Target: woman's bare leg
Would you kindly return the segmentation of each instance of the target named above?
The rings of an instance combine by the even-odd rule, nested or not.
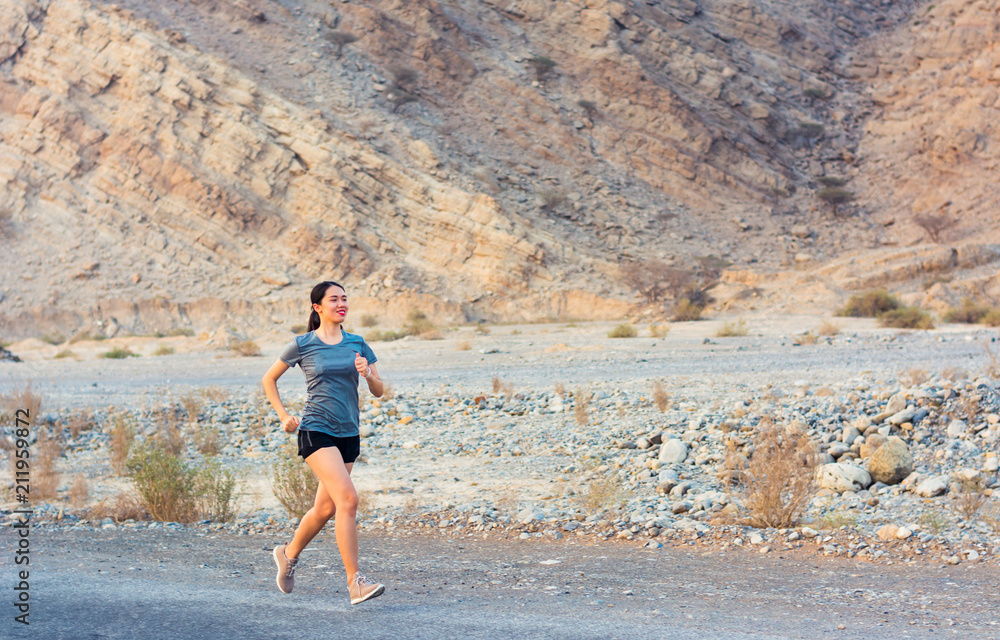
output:
[[[357,493],[350,476],[351,464],[345,464],[339,450],[335,447],[325,447],[310,455],[306,461],[319,478],[320,484],[334,504],[335,530],[337,542],[349,581],[358,570],[358,548],[356,522],[358,499]],[[292,543],[299,539],[301,530],[304,537],[327,512],[320,510],[311,520],[310,529],[303,531],[304,517]],[[319,526],[309,537],[310,540],[323,526]],[[298,552],[302,547],[291,549]]]
[[[285,555],[289,558],[296,558],[309,543],[322,529],[331,517],[335,516],[336,506],[323,484],[319,483],[313,507],[302,517],[292,540],[285,548]],[[344,465],[349,475],[354,463]]]

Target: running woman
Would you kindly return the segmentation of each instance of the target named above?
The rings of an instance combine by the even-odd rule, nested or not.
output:
[[[381,398],[384,388],[375,366],[377,359],[363,338],[341,329],[348,310],[348,301],[344,288],[335,282],[325,281],[315,286],[311,293],[312,308],[306,333],[295,338],[283,351],[261,380],[263,387],[286,432],[293,433],[298,429],[298,452],[320,480],[313,507],[302,517],[291,543],[274,547],[273,557],[278,569],[276,583],[283,593],[290,593],[293,588],[295,571],[300,553],[331,518],[335,518],[335,534],[347,575],[351,605],[382,595],[385,586],[368,580],[359,570],[356,519],[358,496],[350,476],[353,465],[360,452],[358,391],[359,376],[364,377],[372,394]],[[289,368],[299,365],[306,376],[307,396],[301,419],[288,413],[279,396],[276,382]]]

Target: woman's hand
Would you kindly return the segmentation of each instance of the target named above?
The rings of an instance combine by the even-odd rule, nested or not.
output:
[[[361,356],[358,352],[355,359],[355,366],[358,372],[362,377],[366,377],[366,375],[369,371],[369,367],[367,359]]]
[[[295,432],[299,425],[299,418],[290,415],[282,421],[283,428],[285,432],[290,433]]]

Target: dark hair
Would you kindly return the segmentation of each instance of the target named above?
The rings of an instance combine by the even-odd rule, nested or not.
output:
[[[321,304],[325,296],[327,290],[332,286],[338,287],[346,291],[343,286],[336,282],[332,281],[325,281],[315,285],[310,294],[311,304]],[[313,331],[319,327],[321,323],[318,313],[313,309],[310,314],[307,325],[307,331]]]

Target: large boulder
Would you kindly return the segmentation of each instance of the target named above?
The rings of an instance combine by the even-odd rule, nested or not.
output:
[[[848,491],[858,491],[866,488],[872,484],[871,475],[860,467],[845,463],[834,463],[819,466],[816,471],[818,484],[822,488],[842,493]]]
[[[913,471],[913,458],[907,446],[903,440],[897,437],[890,437],[886,443],[881,446],[871,455],[868,465],[868,471],[873,481],[891,485],[899,483]]]

